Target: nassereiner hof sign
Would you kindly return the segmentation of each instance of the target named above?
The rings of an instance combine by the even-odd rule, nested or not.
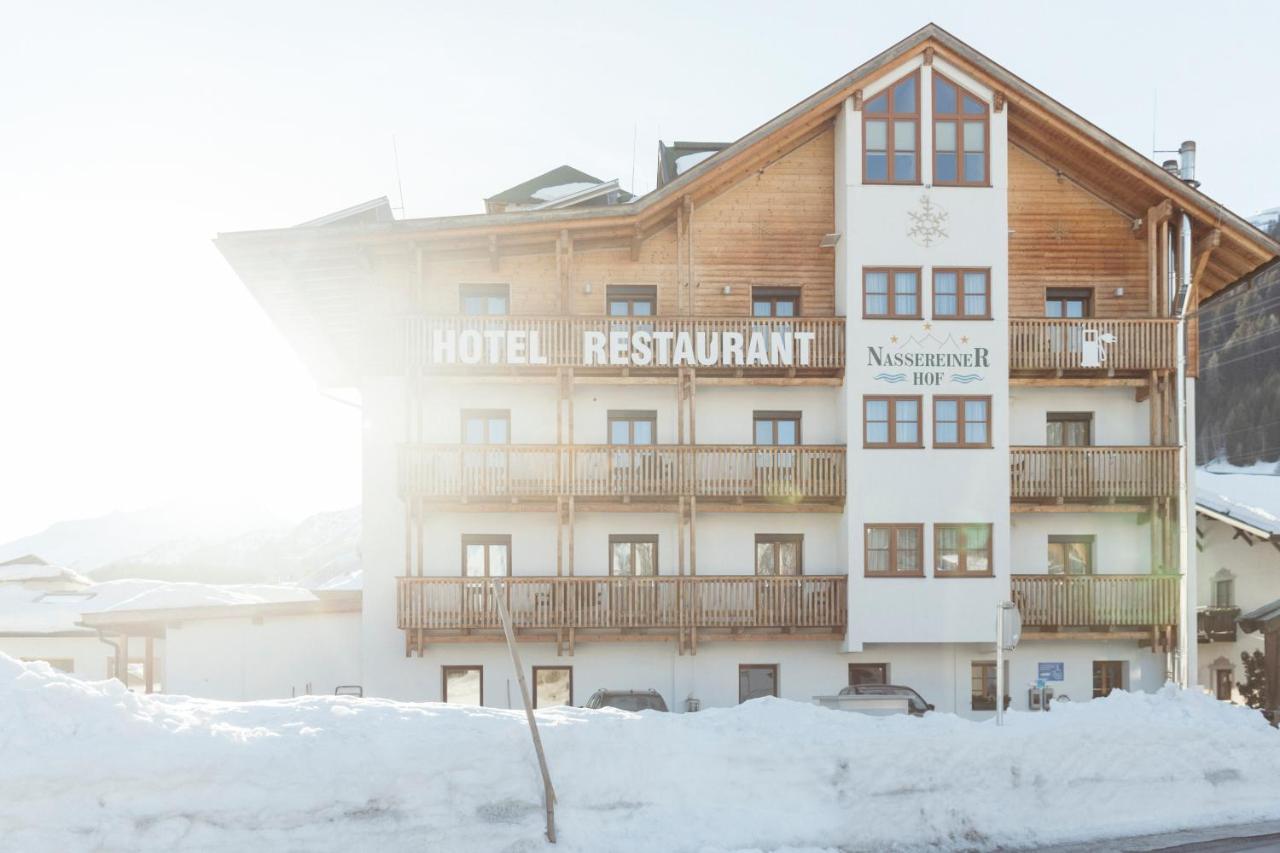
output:
[[[938,386],[946,382],[964,384],[982,381],[985,377],[981,372],[990,368],[990,350],[986,347],[972,345],[966,335],[957,339],[952,333],[941,338],[928,331],[930,326],[926,323],[924,335],[911,335],[904,340],[895,335],[890,337],[887,345],[867,345],[866,350],[866,367],[881,370],[872,376],[874,380],[888,384],[910,384],[914,386]]]

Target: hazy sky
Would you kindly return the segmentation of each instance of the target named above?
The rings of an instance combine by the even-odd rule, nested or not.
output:
[[[261,501],[295,513],[347,505],[359,500],[359,412],[326,400],[211,244],[216,232],[290,225],[385,193],[399,205],[391,139],[396,136],[407,216],[479,212],[481,198],[565,162],[629,187],[652,189],[657,139],[733,140],[932,20],[1146,154],[1153,144],[1153,98],[1158,92],[1157,141],[1162,149],[1196,138],[1204,190],[1245,215],[1280,204],[1276,40],[1280,4],[979,3],[527,3],[220,3],[10,3],[0,11],[0,479],[0,542],[58,520],[144,506],[184,495]]]

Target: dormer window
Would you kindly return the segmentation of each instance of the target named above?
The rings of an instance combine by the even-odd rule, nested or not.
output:
[[[987,104],[935,71],[933,75],[934,185],[988,186],[989,112]]]
[[[863,107],[864,183],[886,183],[909,184],[919,183],[919,72],[901,80],[885,91],[865,102]]]

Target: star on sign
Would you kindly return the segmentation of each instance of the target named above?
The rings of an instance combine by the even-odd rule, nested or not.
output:
[[[961,340],[960,338],[962,344],[966,344],[969,342],[969,338],[966,336],[962,336]]]
[[[898,338],[895,334],[895,336],[891,336],[890,341],[891,343],[895,344],[898,342]]]
[[[932,324],[926,321],[923,325],[924,330],[928,331],[932,329]]]

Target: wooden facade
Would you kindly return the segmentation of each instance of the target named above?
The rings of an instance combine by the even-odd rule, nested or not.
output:
[[[1024,446],[1010,448],[1011,470],[1011,495],[1014,500],[1049,501],[1110,501],[1176,497],[1178,480],[1177,473],[1178,451],[1176,447],[1125,446],[1121,447],[1067,447]]]
[[[1176,626],[1179,622],[1179,576],[1144,574],[1096,574],[1092,575],[1014,575],[1011,579],[1012,600],[1019,606],[1024,630],[1092,629],[1108,631],[1117,629],[1146,630]]]

